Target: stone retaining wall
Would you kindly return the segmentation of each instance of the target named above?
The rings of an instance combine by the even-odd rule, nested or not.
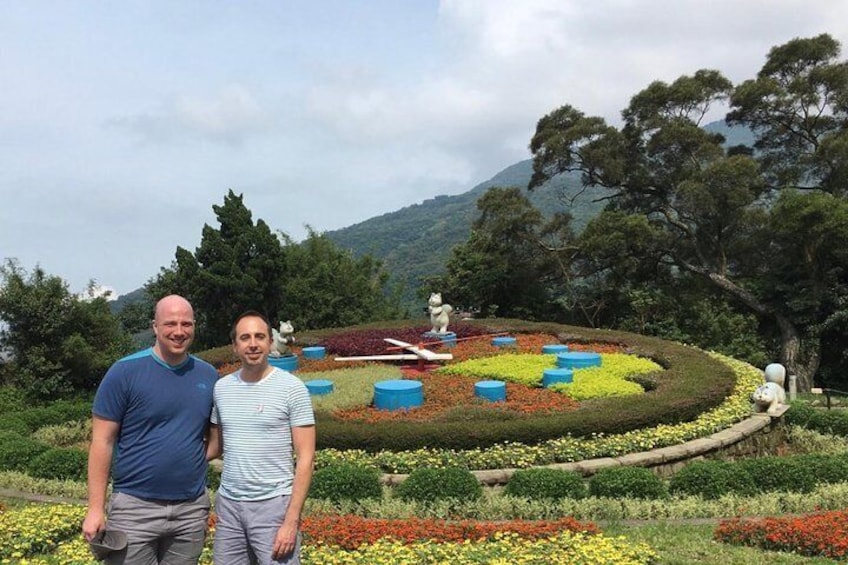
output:
[[[755,414],[729,428],[706,437],[693,440],[677,445],[615,457],[607,457],[568,463],[554,464],[545,467],[575,471],[587,477],[605,468],[619,466],[637,466],[649,468],[662,478],[668,478],[690,462],[695,460],[713,458],[730,459],[771,455],[777,455],[785,440],[786,434],[782,416],[789,406],[781,406],[778,415]],[[490,486],[506,484],[516,469],[472,471],[482,484]],[[386,474],[381,478],[384,484],[397,485],[409,475],[401,474]]]

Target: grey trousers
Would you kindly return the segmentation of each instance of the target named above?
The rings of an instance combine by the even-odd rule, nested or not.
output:
[[[274,540],[283,521],[290,501],[290,496],[281,496],[259,501],[238,501],[226,498],[219,493],[215,500],[216,526],[213,550],[214,565],[300,565],[301,536],[298,534],[295,551],[277,560],[271,558]]]
[[[128,543],[126,550],[110,554],[104,562],[108,565],[196,565],[203,549],[209,517],[210,501],[207,492],[194,500],[180,502],[154,501],[140,499],[124,493],[113,493],[107,506],[107,523],[109,529],[122,531],[127,535]]]

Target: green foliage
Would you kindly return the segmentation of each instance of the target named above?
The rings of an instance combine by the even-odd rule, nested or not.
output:
[[[7,413],[0,416],[0,430],[17,434],[21,436],[28,436],[32,430],[26,421],[16,415]]]
[[[368,256],[358,260],[336,248],[328,238],[311,232],[306,242],[298,246],[286,234],[276,235],[261,218],[254,223],[251,211],[244,205],[243,196],[229,190],[222,206],[212,205],[220,227],[204,226],[200,245],[193,253],[178,246],[173,264],[147,284],[145,290],[153,301],[172,293],[183,295],[193,304],[198,324],[196,341],[199,350],[220,346],[230,342],[229,334],[232,322],[247,309],[264,313],[275,326],[277,320],[291,320],[297,330],[319,327],[338,326],[379,319],[396,313],[383,293],[386,276],[380,264]]]
[[[211,464],[207,466],[206,480],[207,484],[207,488],[215,491],[219,488],[221,479],[221,473],[220,469],[215,466]]]
[[[662,499],[669,496],[664,481],[649,469],[638,467],[612,467],[603,469],[591,477],[589,481],[589,494],[597,497],[620,498]]]
[[[344,327],[370,321],[392,319],[400,316],[400,309],[396,297],[387,298],[386,291],[388,276],[381,263],[368,255],[356,259],[351,252],[339,249],[326,235],[316,233],[310,229],[307,238],[300,245],[288,244],[285,249],[286,278],[283,285],[283,292],[286,297],[285,308],[278,313],[280,319],[291,319],[297,328]]]
[[[382,487],[380,481],[380,471],[373,467],[367,467],[351,464],[334,464],[315,471],[313,477],[309,493],[309,497],[338,501],[344,500],[359,501],[367,499],[378,499],[382,497]]]
[[[26,471],[28,466],[33,459],[50,448],[49,446],[28,438],[9,436],[4,441],[0,442],[0,471]]]
[[[806,465],[808,460],[795,457],[759,457],[742,459],[735,464],[749,475],[753,480],[758,492],[784,491],[799,492],[811,492],[819,480]]]
[[[575,472],[561,469],[539,468],[516,470],[509,480],[504,490],[506,495],[537,500],[569,498],[578,499],[585,497],[587,492],[586,485],[581,475]]]
[[[87,474],[87,454],[79,449],[69,448],[57,448],[47,450],[32,459],[26,467],[27,474],[35,478],[65,480],[85,481]]]
[[[848,437],[848,413],[842,410],[818,410],[802,402],[795,402],[791,404],[791,409],[786,412],[785,417],[787,424],[800,426],[821,432],[840,436],[844,437]]]
[[[447,274],[430,279],[429,286],[437,288],[456,305],[478,308],[482,317],[494,316],[554,320],[558,318],[552,300],[551,287],[546,279],[551,271],[551,260],[540,244],[543,240],[562,248],[573,236],[567,215],[557,216],[544,226],[544,217],[517,188],[491,188],[476,202],[481,215],[472,224],[470,237],[466,243],[454,247],[446,265]]]
[[[34,440],[44,443],[53,447],[71,447],[83,444],[89,441],[91,437],[91,419],[84,419],[86,420],[73,421],[58,425],[50,425],[41,427],[34,432],[31,436]]]
[[[15,261],[8,260],[0,270],[0,317],[8,326],[0,332],[0,347],[8,348],[13,354],[14,370],[6,372],[11,384],[20,388],[31,398],[37,400],[51,400],[81,391],[93,390],[112,363],[131,349],[131,341],[110,311],[105,298],[79,297],[71,294],[65,282],[58,277],[48,275],[38,266],[29,276]]]
[[[841,454],[808,454],[795,457],[795,461],[798,466],[818,484],[825,484],[848,483],[848,454],[843,453]],[[801,485],[805,485],[805,480],[802,478]]]
[[[559,175],[580,172],[584,188],[591,193],[601,189],[609,208],[589,224],[575,245],[571,276],[591,278],[586,288],[601,310],[595,319],[614,325],[623,311],[628,324],[659,323],[658,336],[670,331],[698,331],[696,342],[707,344],[713,328],[744,323],[749,329],[757,316],[761,340],[777,342],[772,351],[799,379],[800,390],[808,390],[820,358],[845,363],[837,337],[844,329],[848,287],[844,280],[848,259],[843,247],[831,243],[848,238],[848,153],[845,141],[848,130],[848,67],[840,57],[840,43],[825,34],[812,38],[798,38],[772,49],[756,78],[735,86],[716,70],[699,70],[669,83],[655,81],[632,97],[620,129],[608,125],[603,118],[588,116],[567,104],[540,118],[530,146],[534,157],[531,189]],[[693,295],[685,283],[697,279],[725,297],[726,305],[746,318],[725,317],[720,310],[701,307],[700,326],[686,330],[684,318],[668,319],[661,306],[675,301],[692,306],[709,295],[696,288]],[[730,99],[728,124],[748,127],[755,135],[754,152],[728,148],[723,136],[700,127],[708,108]],[[659,299],[659,315],[634,302],[631,312],[617,308],[631,305],[624,282]],[[744,351],[753,362],[756,340],[719,340],[726,350]]]
[[[636,374],[643,374],[661,370],[661,366],[648,359],[626,354],[609,353],[601,355],[601,367],[589,367],[574,370],[574,381],[569,384],[554,385],[550,388],[564,393],[576,400],[638,394],[645,392],[641,386],[629,379]],[[550,369],[556,366],[555,356],[538,354],[513,354],[507,353],[498,356],[474,359],[445,366],[437,371],[449,374],[466,375],[482,379],[498,379],[530,386],[540,386],[545,369]]]
[[[701,496],[706,499],[713,499],[732,493],[748,495],[758,492],[753,478],[740,466],[725,461],[707,460],[705,461],[697,461],[690,463],[672,477],[669,486],[669,490],[672,494]]]
[[[445,468],[420,468],[413,471],[396,489],[397,496],[404,500],[413,500],[421,502],[448,499],[455,499],[460,501],[477,500],[482,494],[482,487],[476,478],[468,469],[455,467]]]

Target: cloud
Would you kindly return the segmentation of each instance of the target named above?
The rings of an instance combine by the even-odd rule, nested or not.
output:
[[[107,125],[128,130],[144,141],[156,144],[185,139],[198,139],[235,146],[242,145],[247,138],[267,132],[269,118],[245,86],[233,84],[223,88],[210,98],[182,95],[164,103],[161,110],[157,112],[109,119]]]

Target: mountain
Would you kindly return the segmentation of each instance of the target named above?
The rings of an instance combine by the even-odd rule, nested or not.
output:
[[[369,254],[382,261],[391,275],[390,283],[403,285],[402,304],[412,312],[420,312],[425,305],[417,293],[424,283],[425,277],[444,272],[445,265],[453,247],[467,240],[472,222],[478,217],[476,202],[491,187],[520,187],[534,205],[547,216],[559,211],[567,211],[572,214],[574,230],[580,231],[606,204],[600,199],[605,194],[596,188],[590,195],[582,190],[579,174],[560,175],[529,193],[526,189],[532,175],[532,160],[528,159],[515,163],[464,193],[456,195],[443,195],[340,229],[326,232],[327,236],[341,248],[350,250],[355,256]],[[729,127],[721,120],[704,125],[705,130],[722,134],[726,138],[725,146],[753,145],[754,137],[749,129],[738,126]],[[122,296],[114,303],[113,310],[119,310],[126,304],[143,297],[142,288],[127,295]],[[424,296],[440,289],[423,289]]]
[[[391,275],[391,282],[403,284],[403,304],[413,312],[419,310],[421,299],[416,295],[425,277],[442,272],[453,247],[467,240],[472,222],[479,216],[475,202],[491,187],[517,187],[526,190],[532,175],[532,161],[528,159],[509,166],[490,179],[461,194],[449,196],[443,195],[365,221],[342,229],[326,232],[327,236],[340,247],[351,250],[357,257],[368,253],[381,260]],[[604,202],[595,200],[597,192],[591,197],[582,190],[578,174],[560,176],[526,194],[534,205],[546,215],[568,210],[573,216],[575,229],[579,230],[604,207]],[[439,289],[425,289],[427,293]]]
[[[403,284],[402,302],[412,312],[420,311],[424,304],[417,294],[427,276],[444,272],[445,264],[454,246],[468,240],[471,224],[479,215],[475,202],[491,187],[519,187],[525,191],[533,205],[548,216],[559,211],[567,211],[572,214],[574,230],[579,231],[606,205],[601,199],[605,193],[599,189],[593,189],[591,196],[582,190],[579,174],[560,175],[530,192],[526,190],[532,175],[532,160],[528,159],[510,166],[465,193],[450,196],[442,195],[396,211],[384,214],[345,228],[326,232],[327,236],[340,247],[351,250],[357,257],[368,253],[382,261],[391,275],[391,282]],[[703,129],[724,135],[726,147],[741,145],[753,146],[754,134],[747,128],[739,126],[729,126],[722,120],[706,124]],[[424,289],[424,296],[439,289]]]

